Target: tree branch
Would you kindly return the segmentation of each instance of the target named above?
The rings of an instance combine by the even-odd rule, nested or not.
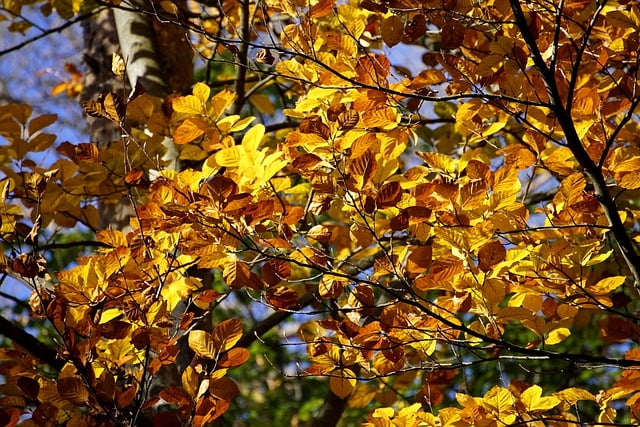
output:
[[[313,302],[319,299],[319,295],[317,289],[308,292],[299,298],[297,308],[291,310],[281,311],[277,311],[258,323],[251,329],[243,334],[243,335],[236,345],[239,347],[249,347],[253,342],[286,319]]]
[[[338,423],[344,411],[348,399],[342,399],[336,395],[329,389],[326,395],[322,406],[318,415],[312,423],[312,427],[333,427]]]
[[[23,329],[17,326],[12,322],[0,315],[0,333],[12,341],[19,346],[23,348],[33,356],[57,370],[60,371],[66,362],[58,357],[57,351],[42,343]]]
[[[248,55],[249,45],[246,43],[242,43],[238,54],[239,62],[236,69],[235,86],[236,97],[233,110],[233,114],[240,114],[241,111],[245,102],[245,93],[246,75],[248,67]],[[244,0],[240,2],[241,6],[240,10],[241,16],[241,32],[240,41],[248,41],[250,33],[250,13],[249,0]]]
[[[530,31],[519,0],[510,0],[516,23],[529,49],[535,65],[543,78],[550,100],[549,108],[553,111],[564,133],[568,147],[582,168],[594,188],[594,192],[600,203],[613,233],[621,253],[634,279],[636,289],[640,291],[640,259],[621,219],[615,202],[609,191],[601,170],[591,158],[585,149],[575,128],[571,112],[564,107],[561,96],[556,84],[554,75],[546,64],[537,46],[535,39]],[[579,69],[575,69],[573,73],[578,73]]]
[[[104,8],[100,8],[93,11],[76,17],[56,27],[54,27],[24,41],[8,48],[0,51],[0,57],[10,53],[21,49],[28,45],[55,33],[58,33],[71,26],[75,24],[83,21],[90,18],[104,10]]]

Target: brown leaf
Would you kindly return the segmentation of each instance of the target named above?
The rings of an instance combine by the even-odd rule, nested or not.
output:
[[[76,377],[59,378],[56,384],[58,392],[62,398],[79,405],[83,405],[87,404],[89,396],[89,392],[80,378]]]
[[[216,175],[210,180],[205,184],[205,189],[208,190],[211,195],[214,199],[222,201],[238,193],[238,189],[237,184],[233,180],[222,175]]]
[[[75,155],[74,160],[77,159],[78,161],[91,162],[99,162],[99,151],[96,145],[92,143],[80,143],[75,146]]]
[[[141,169],[135,168],[134,168],[127,173],[124,179],[125,183],[134,186],[138,185],[142,183],[144,178],[144,173]]]
[[[443,45],[447,48],[452,50],[460,47],[464,39],[466,28],[462,23],[455,21],[448,21],[442,26],[441,31],[441,41]]]
[[[117,395],[116,400],[117,407],[122,409],[128,406],[133,400],[136,396],[137,390],[136,386],[132,385]]]
[[[82,102],[82,106],[86,114],[93,117],[102,118],[106,118],[106,114],[102,105],[102,103],[94,100],[90,100]]]
[[[398,231],[406,229],[409,225],[409,216],[406,210],[403,210],[396,216],[391,219],[390,224],[390,228],[394,231]]]
[[[283,286],[275,286],[267,289],[265,297],[269,305],[277,309],[290,309],[298,304],[298,294],[290,288]]]
[[[493,240],[484,245],[479,249],[478,254],[478,266],[481,270],[486,272],[491,269],[491,267],[497,264],[502,261],[506,258],[506,251],[504,247],[499,241]]]
[[[325,124],[319,116],[310,116],[302,120],[299,126],[299,131],[304,134],[315,134],[320,136],[325,140],[329,139],[330,135],[330,131],[329,127]]]
[[[320,0],[311,7],[309,11],[309,16],[312,18],[319,18],[327,15],[331,13],[336,5],[336,0]]]
[[[20,376],[16,383],[17,385],[27,398],[33,400],[37,399],[40,388],[39,382],[32,378],[24,376]]]
[[[295,158],[296,159],[292,162],[292,166],[296,169],[300,170],[304,172],[313,170],[313,168],[323,160],[320,157],[314,154],[310,153],[306,153]]]
[[[399,182],[395,181],[389,182],[381,186],[376,197],[376,202],[377,206],[383,208],[395,206],[401,199],[402,195],[402,189]]]
[[[245,219],[246,223],[252,226],[266,219],[272,218],[275,210],[274,207],[275,203],[275,199],[269,199],[265,200],[262,200],[257,203],[253,203],[249,205],[243,210],[242,215]]]
[[[377,163],[375,156],[371,150],[367,150],[363,155],[351,159],[349,163],[349,171],[356,179],[356,188],[361,189],[371,184],[371,181],[377,170]]]
[[[402,18],[398,15],[394,14],[382,20],[381,27],[381,34],[383,40],[387,46],[392,47],[398,44],[402,39],[404,31],[404,24]]]
[[[7,427],[14,427],[20,420],[21,415],[21,411],[17,408],[5,408],[0,410],[0,424],[1,424]]]
[[[131,328],[131,324],[125,321],[119,320],[113,320],[106,323],[102,324],[98,326],[98,333],[102,336],[108,339],[123,339],[128,336],[129,332]]]
[[[224,321],[217,325],[212,334],[213,344],[214,348],[219,352],[226,351],[230,349],[239,341],[242,336],[243,329],[242,328],[242,324],[240,320],[236,318],[232,318]]]
[[[229,402],[224,400],[216,400],[208,396],[203,396],[197,401],[195,412],[193,419],[193,425],[197,427],[200,426],[204,426],[223,415],[229,407]]]
[[[56,420],[59,411],[57,407],[52,404],[48,402],[42,402],[37,406],[32,415],[32,419],[35,424],[39,426],[48,426],[52,425],[51,420]]]
[[[411,21],[406,24],[404,28],[404,33],[402,41],[408,43],[412,43],[424,35],[427,29],[427,24],[425,16],[422,14],[418,14],[413,17]]]
[[[228,377],[226,376],[215,380],[211,380],[209,387],[209,393],[217,398],[221,399],[228,402],[238,395],[240,391],[236,383]]]
[[[32,278],[37,277],[40,271],[40,267],[36,259],[33,258],[28,255],[23,253],[13,260],[11,267],[14,272],[23,277],[28,278]]]
[[[244,287],[261,291],[263,283],[255,274],[251,272],[246,264],[240,261],[236,261],[227,265],[223,271],[223,277],[228,286],[229,286],[233,289],[240,289]]]
[[[146,327],[142,327],[134,331],[132,335],[131,342],[138,350],[143,349],[147,347],[151,344],[150,329]]]
[[[279,259],[272,259],[264,263],[262,270],[262,277],[264,281],[268,286],[272,286],[278,284],[284,280],[286,280],[290,277],[291,273],[291,266],[287,261]]]
[[[337,120],[339,126],[341,131],[347,131],[354,128],[358,124],[360,117],[356,110],[348,110],[338,115]]]
[[[113,402],[115,398],[116,386],[114,377],[108,370],[104,370],[98,379],[95,388],[97,394],[100,399],[106,402]]]

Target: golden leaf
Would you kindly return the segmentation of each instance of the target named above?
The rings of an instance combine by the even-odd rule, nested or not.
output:
[[[218,350],[215,345],[214,341],[210,333],[206,331],[202,330],[192,330],[189,334],[188,339],[188,343],[190,348],[200,357],[207,359],[214,359],[218,354]]]
[[[115,52],[113,52],[112,55],[112,65],[111,69],[114,75],[121,77],[124,76],[125,70],[125,63],[121,56]]]
[[[355,375],[352,370],[348,369],[338,369],[332,373],[332,375],[330,378],[330,388],[333,393],[340,398],[344,399],[348,397],[354,389],[357,383]]]
[[[572,334],[568,328],[557,328],[547,333],[545,340],[545,344],[552,345],[557,344],[563,341],[568,338]]]
[[[533,385],[525,390],[521,395],[520,398],[527,410],[531,412],[538,411],[546,411],[551,409],[558,405],[561,401],[560,399],[554,396],[541,397],[542,389],[539,385]]]
[[[207,122],[197,117],[193,117],[185,120],[175,131],[173,135],[174,142],[179,145],[189,143],[203,135],[210,127]]]
[[[203,113],[203,109],[202,102],[197,96],[191,95],[187,95],[187,96],[175,98],[172,102],[172,107],[175,112],[188,114],[195,115]]]
[[[203,103],[205,103],[208,99],[210,95],[210,89],[206,84],[201,82],[197,82],[194,87],[192,92],[194,96],[195,96]]]

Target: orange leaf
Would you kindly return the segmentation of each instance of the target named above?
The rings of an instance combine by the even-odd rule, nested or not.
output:
[[[215,349],[220,352],[229,350],[239,341],[242,336],[242,325],[239,319],[233,318],[221,322],[215,329],[213,333],[213,344]]]
[[[185,120],[175,131],[173,135],[174,141],[176,144],[180,145],[188,143],[202,136],[210,127],[207,122],[197,117],[193,117]]]
[[[247,265],[242,262],[237,261],[227,265],[223,271],[223,277],[227,284],[229,286],[233,289],[239,289],[245,287],[258,290],[262,289],[262,284],[259,278],[255,274],[251,273]]]
[[[432,261],[432,246],[420,246],[415,248],[407,258],[407,264],[406,269],[408,273],[417,275],[422,273],[429,269]]]
[[[239,366],[245,363],[249,359],[250,355],[249,351],[246,348],[239,347],[231,349],[222,356],[218,361],[218,366],[221,368],[230,368]]]

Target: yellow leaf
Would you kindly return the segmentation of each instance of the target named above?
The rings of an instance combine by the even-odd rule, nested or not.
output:
[[[246,132],[242,140],[242,145],[244,148],[246,153],[249,155],[257,151],[259,145],[264,135],[265,131],[265,126],[261,124],[258,124]]]
[[[181,378],[183,387],[191,397],[196,397],[198,391],[199,385],[199,380],[198,375],[195,371],[191,366],[187,366],[183,373]]]
[[[203,103],[207,101],[210,95],[210,88],[205,84],[201,82],[197,82],[199,83],[196,83],[193,89],[193,95],[197,97]]]
[[[121,122],[124,118],[125,106],[122,99],[115,93],[111,92],[106,95],[103,102],[104,112],[106,113],[107,117],[114,121]]]
[[[197,114],[201,114],[203,111],[202,103],[198,97],[193,95],[187,95],[187,96],[175,98],[172,103],[172,107],[174,111],[180,113],[184,113],[193,115]]]
[[[112,55],[112,71],[114,75],[121,77],[124,75],[125,69],[125,63],[121,56],[115,52],[113,52]]]
[[[214,159],[217,166],[224,167],[237,167],[241,159],[241,147],[237,146],[234,146],[221,150],[214,155]]]
[[[483,398],[483,405],[488,409],[498,412],[512,412],[515,410],[513,406],[514,402],[514,398],[512,394],[506,389],[498,386],[495,386],[487,392]]]
[[[249,100],[252,105],[257,108],[258,111],[263,114],[267,114],[271,115],[275,112],[275,108],[274,104],[270,98],[266,95],[262,94],[253,94]]]
[[[161,294],[166,303],[166,305],[169,311],[173,310],[181,300],[189,295],[195,290],[200,288],[201,286],[197,279],[190,277],[180,277],[179,279],[166,284],[163,286]]]
[[[541,397],[542,389],[539,385],[533,385],[525,390],[521,395],[520,398],[522,402],[530,412],[537,411],[546,411],[553,408],[558,405],[561,401],[558,397],[552,396]]]
[[[192,330],[189,334],[188,341],[189,347],[199,356],[206,359],[214,359],[217,355],[215,348],[213,339],[210,333],[202,330]]]
[[[123,314],[122,310],[118,308],[109,308],[111,309],[104,310],[102,313],[99,321],[98,324],[103,324],[109,322],[109,321],[114,319]]]
[[[594,285],[590,287],[590,292],[597,294],[608,294],[616,289],[623,284],[626,279],[624,276],[615,276],[611,277],[605,278],[599,281]]]
[[[208,123],[201,119],[196,117],[185,120],[175,131],[173,135],[174,141],[175,143],[180,145],[188,143],[198,138],[204,134],[209,128]]]
[[[640,172],[635,171],[630,173],[626,174],[619,180],[618,179],[618,184],[621,188],[633,190],[640,188]]]
[[[568,328],[557,328],[548,333],[546,338],[545,343],[549,345],[553,345],[559,343],[563,341],[570,336],[571,332]]]
[[[594,395],[587,391],[579,388],[572,387],[572,388],[565,389],[555,393],[556,396],[570,405],[574,405],[578,401],[582,400],[586,400],[595,401],[596,399]]]
[[[333,375],[330,379],[330,388],[333,393],[341,399],[345,399],[354,389],[356,385],[357,381],[353,372],[349,369],[340,369],[336,371],[335,370]]]
[[[233,124],[229,130],[229,132],[236,132],[244,130],[244,129],[252,123],[255,119],[255,117],[251,116],[238,120]]]

